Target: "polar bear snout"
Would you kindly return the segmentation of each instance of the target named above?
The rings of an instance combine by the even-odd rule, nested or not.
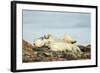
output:
[[[33,46],[38,48],[43,46],[44,44],[43,40],[42,39],[38,39],[33,42]]]

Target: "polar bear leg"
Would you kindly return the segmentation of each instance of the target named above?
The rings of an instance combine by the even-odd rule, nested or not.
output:
[[[82,53],[82,52],[79,47],[78,47],[74,45],[73,48],[73,52],[78,56],[76,57],[81,57]]]

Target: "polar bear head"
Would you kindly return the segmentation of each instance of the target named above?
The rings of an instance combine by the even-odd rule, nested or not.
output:
[[[38,38],[33,41],[33,45],[35,48],[39,48],[45,46],[46,46],[51,42],[49,41],[53,41],[53,37],[52,39],[51,34],[47,33],[42,37]]]
[[[64,42],[73,44],[77,42],[77,41],[72,38],[72,37],[68,35],[64,35],[63,38],[63,40]]]
[[[43,39],[39,38],[35,40],[34,39],[33,45],[35,48],[39,48],[43,46],[44,44]]]

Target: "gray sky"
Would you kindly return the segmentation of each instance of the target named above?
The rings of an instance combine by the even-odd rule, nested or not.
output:
[[[47,31],[48,32],[52,33],[55,37],[59,37],[64,34],[68,34],[70,35],[77,40],[79,44],[82,44],[89,43],[91,38],[90,36],[91,34],[91,27],[90,29],[91,25],[90,27],[91,23],[91,14],[89,13],[82,13],[66,12],[61,12],[45,11],[35,11],[27,10],[23,10],[23,39],[24,39],[32,43],[32,42],[34,39],[44,35]]]

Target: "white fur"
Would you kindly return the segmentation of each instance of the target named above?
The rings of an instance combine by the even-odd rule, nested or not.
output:
[[[33,42],[33,47],[38,48],[42,47],[44,44],[43,40],[42,39],[38,39]]]
[[[63,42],[55,42],[53,43],[52,43],[48,46],[50,47],[52,51],[62,51],[66,50],[71,51],[73,49],[71,47],[73,46],[71,44],[67,44]],[[70,45],[70,46],[69,47],[69,45]]]
[[[73,39],[69,36],[64,36],[64,40],[63,38],[62,41],[59,41],[55,40],[52,36],[48,37],[50,38],[38,39],[34,41],[35,47],[38,47],[47,46],[53,51],[66,51],[66,50],[70,52],[72,52],[76,54],[79,54],[80,56],[81,52],[81,51],[79,47],[74,44],[70,43],[75,40],[71,40]],[[46,35],[47,37],[47,34]]]
[[[50,48],[51,48],[52,51],[65,51],[66,50],[72,52],[70,51],[78,52],[76,51],[81,52],[80,48],[78,47],[74,44],[62,42],[58,42],[54,41],[52,43],[52,40],[48,46]]]
[[[70,43],[75,40],[72,40],[70,36],[66,36],[65,39],[67,40],[63,41],[65,40],[61,41],[58,41],[51,37],[47,39],[45,39],[44,43],[48,43],[46,46],[47,46],[53,51],[66,51],[66,50],[70,52],[72,52],[77,55],[80,56],[82,52],[81,51],[79,47],[74,44]],[[68,38],[67,39],[67,37],[68,37]],[[46,41],[47,42],[45,42],[45,41]]]
[[[69,43],[76,41],[70,36],[65,34],[62,39],[64,42]]]

